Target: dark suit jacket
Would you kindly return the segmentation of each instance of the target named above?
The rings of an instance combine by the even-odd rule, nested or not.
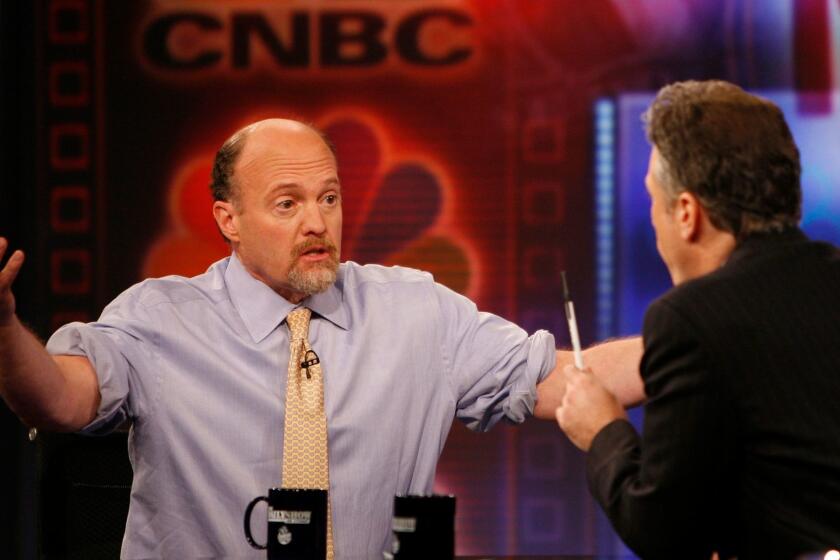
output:
[[[801,552],[840,547],[840,252],[833,246],[809,241],[798,229],[779,234],[754,236],[739,244],[725,266],[708,275],[674,288],[650,306],[644,320],[644,353],[641,370],[648,396],[641,439],[627,421],[614,421],[595,437],[586,463],[590,487],[625,543],[643,558],[709,558],[713,550],[721,551],[721,558],[794,558]]]

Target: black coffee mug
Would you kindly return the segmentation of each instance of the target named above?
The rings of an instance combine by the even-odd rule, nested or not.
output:
[[[456,498],[451,495],[396,495],[394,501],[394,511],[392,525],[394,537],[392,558],[396,560],[425,559],[445,560],[454,558],[455,548],[455,533],[454,529]]]
[[[326,490],[310,489],[271,488],[268,492],[268,496],[257,497],[248,504],[244,517],[244,528],[246,539],[251,546],[257,549],[267,550],[267,559],[299,560],[324,559],[326,555],[327,517],[328,494]],[[267,542],[264,546],[256,543],[251,532],[251,516],[254,506],[261,501],[266,501],[268,506],[267,519]]]

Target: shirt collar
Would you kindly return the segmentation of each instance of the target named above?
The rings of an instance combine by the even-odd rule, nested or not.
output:
[[[259,342],[271,333],[285,318],[294,309],[301,306],[310,308],[313,312],[346,330],[348,326],[347,315],[343,300],[343,266],[340,267],[338,280],[324,292],[310,296],[298,304],[293,304],[275,292],[268,286],[251,275],[245,268],[234,251],[231,255],[225,274],[225,281],[233,304],[243,321],[254,342]]]

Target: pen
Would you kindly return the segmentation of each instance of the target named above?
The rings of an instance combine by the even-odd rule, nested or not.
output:
[[[577,324],[574,310],[574,306],[570,296],[565,271],[561,272],[563,288],[564,309],[569,328],[574,357],[575,367],[580,370],[584,369],[582,354]]]

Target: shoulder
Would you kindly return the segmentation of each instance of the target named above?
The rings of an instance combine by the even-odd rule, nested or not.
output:
[[[361,265],[352,261],[348,261],[341,264],[342,277],[346,285],[352,285],[357,286],[365,284],[391,284],[395,285],[424,283],[426,284],[433,283],[434,279],[430,273],[416,269],[399,266],[385,266],[374,264]]]
[[[742,300],[745,287],[737,272],[725,267],[711,273],[675,286],[657,299],[649,306],[644,317],[643,335],[646,353],[656,350],[666,355],[699,351],[701,347],[718,349],[744,322],[738,301]]]
[[[749,314],[743,306],[744,294],[750,287],[740,280],[731,277],[730,271],[720,270],[674,287],[656,300],[649,306],[644,316],[643,337],[645,352],[653,356],[660,356],[672,359],[681,354],[712,353],[729,351],[739,338],[739,332],[749,320]]]
[[[339,279],[344,296],[353,298],[353,294],[377,293],[379,297],[390,294],[396,297],[401,297],[413,294],[420,296],[427,294],[436,284],[433,277],[430,273],[415,269],[399,266],[385,266],[373,264],[361,265],[352,261],[349,261],[341,264]]]
[[[753,272],[750,265],[740,263],[733,265],[727,265],[701,277],[693,279],[672,288],[653,302],[649,307],[645,316],[645,325],[650,318],[670,317],[672,321],[680,321],[686,325],[697,327],[716,324],[733,317],[745,295],[751,292]]]
[[[173,275],[157,278],[146,279],[128,288],[110,303],[106,309],[112,311],[124,308],[143,308],[148,309],[168,305],[176,305],[196,301],[206,301],[211,304],[227,298],[224,277],[228,259],[226,258],[212,264],[205,273],[192,277]]]
[[[810,293],[825,292],[821,286],[824,278],[840,278],[840,259],[836,247],[826,243],[810,241],[803,236],[778,236],[750,239],[735,251],[727,264],[708,274],[672,288],[649,307],[648,314],[673,312],[681,314],[696,325],[707,325],[721,331],[729,327],[736,330],[745,324],[751,324],[782,298],[790,298],[793,292],[797,298],[807,298]]]
[[[341,264],[341,280],[343,284],[342,288],[345,294],[375,290],[380,294],[391,293],[398,296],[416,296],[426,298],[432,297],[443,305],[466,305],[470,307],[475,307],[474,303],[467,297],[436,281],[433,275],[428,272],[412,268],[400,266],[385,266],[373,264],[361,265],[351,261]]]
[[[353,308],[366,309],[373,307],[386,309],[392,313],[397,312],[401,315],[410,315],[421,321],[450,317],[454,315],[477,313],[475,305],[470,299],[435,281],[431,273],[411,268],[399,266],[384,266],[372,264],[363,265],[351,261],[341,264],[339,280],[344,302]]]

